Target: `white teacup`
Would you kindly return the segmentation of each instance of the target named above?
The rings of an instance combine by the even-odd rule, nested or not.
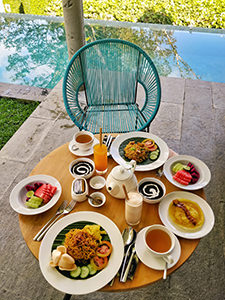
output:
[[[172,264],[174,260],[173,259],[171,255],[171,253],[173,250],[175,246],[175,238],[172,232],[169,230],[164,226],[159,224],[157,224],[149,226],[145,233],[144,238],[144,242],[148,251],[150,251],[154,256],[159,257],[160,257],[165,260],[168,264]]]
[[[73,137],[74,145],[72,147],[73,151],[74,150],[77,148],[82,151],[88,151],[93,145],[94,140],[94,136],[91,132],[87,131],[81,131],[76,133],[75,133]]]

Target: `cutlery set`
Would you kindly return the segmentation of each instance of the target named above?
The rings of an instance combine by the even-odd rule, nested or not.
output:
[[[109,134],[110,135],[105,134],[103,137],[103,144],[105,144],[108,150],[107,155],[110,156],[110,148],[114,139],[116,138],[114,137],[113,136]]]
[[[71,212],[76,204],[76,200],[74,200],[70,201],[69,205],[67,207],[68,201],[64,200],[58,209],[56,213],[44,226],[37,234],[33,239],[35,241],[41,241],[41,240],[44,236],[46,233],[57,220],[63,215],[65,215]]]
[[[137,233],[132,227],[128,227],[123,230],[122,235],[123,240],[124,244],[124,256],[120,269],[117,274],[119,277],[120,282],[126,282],[128,278],[132,280],[134,276],[136,269],[139,260],[136,254],[135,248],[135,244]],[[115,277],[108,285],[112,286],[114,282]]]

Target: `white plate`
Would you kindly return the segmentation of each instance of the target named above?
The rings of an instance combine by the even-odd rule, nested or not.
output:
[[[181,237],[189,239],[194,239],[201,238],[208,234],[212,229],[214,225],[214,214],[211,208],[207,202],[202,198],[192,193],[183,191],[177,191],[168,194],[163,198],[159,204],[159,208],[158,209],[160,218],[163,224],[175,234]],[[202,227],[199,231],[194,232],[190,232],[182,231],[184,230],[178,228],[170,222],[168,214],[168,209],[171,202],[175,199],[180,199],[178,198],[182,198],[190,200],[197,203],[201,208],[204,214],[205,219],[204,223]]]
[[[119,152],[119,148],[121,144],[122,143],[126,140],[135,137],[141,137],[146,138],[153,139],[159,147],[160,149],[160,154],[157,160],[151,163],[144,165],[138,165],[138,162],[135,171],[144,171],[153,170],[163,165],[168,158],[169,154],[169,149],[166,143],[160,138],[152,134],[144,132],[132,132],[128,133],[122,134],[115,139],[112,144],[110,150],[110,152],[113,158],[118,164],[123,164],[127,162],[121,157],[121,156]]]
[[[156,257],[147,249],[144,243],[144,237],[146,230],[150,227],[145,227],[138,233],[136,242],[135,244],[135,248],[137,255],[142,262],[143,263],[147,266],[153,269],[158,270],[164,270],[165,266],[165,262],[162,258]],[[181,247],[179,241],[175,235],[175,245],[174,249],[171,253],[171,255],[173,259],[173,263],[168,265],[168,269],[174,266],[178,261],[180,257],[181,253]]]
[[[69,151],[73,154],[77,156],[88,156],[93,154],[93,146],[99,143],[99,140],[98,139],[94,137],[94,140],[93,145],[89,150],[85,151],[79,150],[79,149],[75,151],[72,148],[73,144],[74,146],[74,142],[72,139],[70,142],[68,148],[69,146]]]
[[[164,174],[169,181],[174,185],[180,188],[187,190],[195,190],[200,189],[204,187],[209,183],[211,178],[211,174],[209,169],[205,163],[198,159],[194,157],[186,155],[177,155],[167,160],[165,164],[164,165],[163,170]],[[174,181],[173,176],[171,168],[176,162],[180,162],[186,165],[189,161],[190,162],[195,166],[200,175],[199,179],[196,183],[187,185],[187,186],[181,184],[175,180]]]
[[[62,189],[60,184],[58,180],[51,176],[47,175],[33,175],[35,176],[30,176],[24,179],[17,184],[12,191],[10,195],[10,204],[13,209],[18,213],[25,215],[34,215],[42,213],[48,210],[56,204],[59,199],[61,195]],[[50,184],[57,187],[57,191],[56,192],[50,201],[46,204],[38,208],[29,208],[25,206],[26,196],[27,190],[26,192],[25,186],[29,184],[33,184],[36,182],[48,183]]]
[[[87,294],[96,291],[103,287],[112,280],[118,271],[122,262],[124,252],[124,248],[122,236],[116,225],[108,218],[101,214],[94,212],[88,212],[84,211],[71,214],[61,219],[51,227],[45,236],[41,244],[39,254],[39,262],[42,273],[47,281],[55,288],[64,293],[76,295]],[[81,221],[93,222],[100,225],[105,229],[110,238],[113,248],[107,267],[96,275],[85,280],[75,280],[65,277],[54,268],[50,267],[49,264],[51,257],[51,253],[52,245],[59,232],[67,226],[75,222],[79,222]]]

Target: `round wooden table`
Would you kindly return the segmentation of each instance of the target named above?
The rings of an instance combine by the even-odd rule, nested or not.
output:
[[[60,183],[62,187],[62,193],[60,198],[56,205],[49,210],[41,214],[32,216],[24,215],[19,215],[19,222],[22,234],[29,248],[35,257],[38,258],[40,243],[41,242],[33,241],[33,238],[42,227],[53,215],[63,200],[71,200],[71,185],[74,178],[73,178],[69,172],[69,164],[77,157],[68,150],[68,144],[64,144],[50,153],[40,161],[32,171],[30,175],[45,174],[55,177]],[[87,201],[77,203],[73,211],[73,212],[82,211],[94,211],[102,214],[110,218],[118,227],[121,232],[128,226],[125,221],[124,213],[125,209],[124,201],[119,199],[114,198],[107,192],[105,186],[101,191],[106,195],[107,199],[105,205],[99,208],[94,208],[89,205]],[[118,277],[111,288],[108,284],[101,290],[105,291],[118,291],[132,289],[142,287],[161,279],[163,275],[163,271],[159,271],[149,268],[140,262],[138,265],[133,281],[129,280],[125,283],[119,282]],[[141,221],[139,225],[134,227],[138,231],[144,227],[154,224],[162,224],[158,214],[158,204],[150,204],[144,203]],[[184,263],[191,255],[199,243],[199,239],[191,240],[179,238],[181,249],[181,255],[179,260],[175,266],[168,270],[168,274],[170,274]],[[167,194],[180,189],[173,185],[162,175],[161,180],[165,185]],[[156,177],[156,171],[136,172],[135,174],[139,182],[144,177]],[[104,177],[107,178],[107,176],[113,167],[117,165],[112,158],[109,158],[108,166],[108,170]],[[194,192],[205,199],[205,197],[203,189]],[[93,155],[88,157],[93,159]],[[90,187],[90,192],[94,191]]]

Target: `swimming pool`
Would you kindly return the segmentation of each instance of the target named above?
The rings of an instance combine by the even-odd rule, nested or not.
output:
[[[149,54],[156,66],[160,76],[188,78],[219,82],[225,82],[225,30],[190,29],[182,27],[167,26],[163,25],[126,23],[122,22],[93,20],[85,20],[85,34],[87,42],[93,41],[97,39],[108,38],[118,38],[128,40],[138,45],[142,48]],[[0,82],[20,84],[40,87],[53,88],[63,76],[68,60],[67,48],[63,23],[63,18],[59,17],[54,17],[8,14],[0,14]]]

